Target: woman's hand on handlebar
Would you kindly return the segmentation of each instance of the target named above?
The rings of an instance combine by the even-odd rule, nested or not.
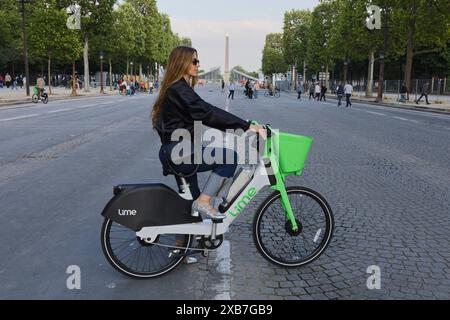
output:
[[[266,139],[267,137],[267,132],[265,127],[261,125],[252,125],[254,124],[250,125],[249,130],[259,134],[263,139]]]

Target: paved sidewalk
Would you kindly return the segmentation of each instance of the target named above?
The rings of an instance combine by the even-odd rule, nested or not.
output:
[[[399,102],[397,95],[393,94],[385,94],[383,97],[383,102],[379,103],[375,102],[376,97],[366,97],[361,93],[357,92],[352,96],[353,101],[361,101],[367,103],[387,106],[401,108],[429,110],[431,111],[450,112],[450,96],[441,96],[429,95],[428,99],[431,104],[427,105],[424,98],[422,98],[422,101],[417,104],[415,102],[415,97],[412,93],[410,96],[410,100],[404,103]],[[333,97],[337,97],[334,94]]]
[[[0,89],[0,107],[9,105],[30,103],[31,99],[32,91],[29,97],[26,96],[26,91],[25,87],[21,89],[15,90],[8,89],[5,87]],[[71,96],[72,91],[73,90],[59,87],[52,87],[52,94],[48,96],[50,101],[55,100],[75,99],[79,98],[86,97],[100,96],[100,88],[91,88],[90,92],[86,92],[82,89],[77,91],[77,96]],[[109,86],[104,88],[104,95],[119,95],[117,90],[110,91]],[[48,87],[46,87],[46,91],[48,94]],[[30,86],[30,92],[32,89]]]

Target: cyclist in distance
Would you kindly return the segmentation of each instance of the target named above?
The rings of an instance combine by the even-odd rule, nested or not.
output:
[[[171,135],[176,129],[183,128],[190,132],[192,149],[194,141],[194,121],[200,121],[205,125],[223,131],[230,129],[241,129],[245,131],[250,130],[258,133],[265,139],[266,132],[263,126],[251,124],[244,120],[204,101],[194,90],[198,80],[198,72],[200,65],[198,58],[197,51],[193,48],[185,46],[180,46],[173,49],[168,59],[165,76],[161,84],[159,95],[153,107],[151,118],[153,127],[158,132],[162,144],[159,155],[164,170],[169,171],[169,167],[175,167],[178,172],[187,176],[194,172],[197,167],[192,161],[188,164],[184,163],[174,166],[172,159],[167,159],[171,156],[171,151],[179,141],[171,142]],[[198,172],[212,171],[204,187],[200,193],[196,174],[186,178],[188,184],[194,200],[192,207],[192,211],[214,218],[223,219],[224,215],[220,213],[213,207],[212,200],[218,193],[225,179],[233,176],[237,166],[237,156],[234,151],[234,163],[217,164],[219,163],[208,164],[202,159],[202,163],[198,167]],[[213,157],[218,153],[223,153],[222,159],[226,159],[227,149],[223,148],[216,148],[210,153]],[[193,156],[191,151],[191,155],[183,155],[183,158]],[[178,184],[180,178],[176,176]]]

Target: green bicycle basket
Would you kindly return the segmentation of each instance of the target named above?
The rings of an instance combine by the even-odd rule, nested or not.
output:
[[[292,174],[301,175],[303,169],[309,153],[313,140],[311,137],[279,132],[274,138],[274,146],[276,154],[278,154],[278,160],[280,172],[285,176]]]
[[[38,94],[39,90],[37,87],[33,87],[33,94]]]

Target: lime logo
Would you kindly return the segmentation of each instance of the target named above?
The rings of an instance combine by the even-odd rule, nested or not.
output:
[[[234,209],[228,211],[228,213],[234,217],[237,217],[250,202],[252,198],[256,195],[256,188],[250,188],[247,193],[237,204],[234,208]]]
[[[129,210],[119,209],[118,211],[118,215],[121,216],[136,216],[137,212],[137,210]]]

